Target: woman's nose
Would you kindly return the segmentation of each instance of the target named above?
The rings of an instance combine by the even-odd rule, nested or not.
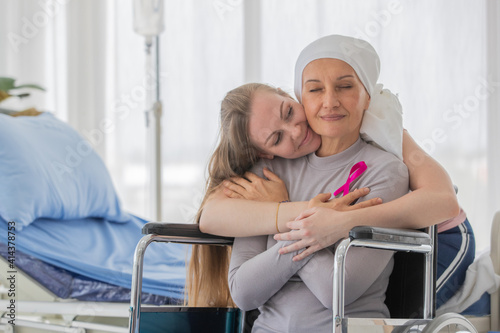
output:
[[[297,122],[296,123],[290,124],[290,125],[288,130],[292,139],[292,140],[296,140],[296,139],[301,137],[302,132],[302,128],[301,123]]]
[[[328,109],[336,107],[338,107],[340,104],[338,96],[335,91],[330,90],[326,90],[323,96],[323,103],[324,107]]]

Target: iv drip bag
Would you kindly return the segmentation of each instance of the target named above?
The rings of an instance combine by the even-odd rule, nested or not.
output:
[[[146,37],[151,37],[159,35],[164,29],[163,21],[164,1],[162,0],[133,0],[134,18],[134,28],[135,32]]]

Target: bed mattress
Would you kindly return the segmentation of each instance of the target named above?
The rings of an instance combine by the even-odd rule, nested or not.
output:
[[[64,220],[38,219],[21,231],[14,233],[14,239],[10,239],[15,246],[15,265],[46,286],[61,298],[91,299],[112,301],[129,300],[135,247],[142,236],[141,229],[147,221],[132,215],[127,223],[115,223],[99,218]],[[158,302],[173,302],[184,298],[185,270],[185,263],[190,247],[186,245],[152,243],[145,252],[143,283],[143,292],[162,297]],[[0,234],[1,251],[3,256],[7,257],[6,244],[8,243],[7,222],[0,218],[0,229],[5,231]]]

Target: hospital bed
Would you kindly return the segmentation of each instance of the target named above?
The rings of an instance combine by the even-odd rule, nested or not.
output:
[[[435,317],[434,287],[435,275],[435,239],[434,234],[417,231],[363,227],[352,230],[348,239],[341,242],[337,249],[334,277],[333,332],[440,332],[444,329],[448,332],[487,332],[500,329],[499,322],[499,295],[498,290],[491,295],[491,315],[473,316],[464,316],[454,313],[448,313]],[[242,313],[236,308],[198,308],[141,306],[141,291],[143,264],[148,246],[156,242],[168,243],[199,244],[214,246],[231,246],[232,238],[214,236],[200,232],[198,225],[173,224],[168,223],[147,223],[143,229],[144,236],[138,244],[135,253],[129,333],[182,332],[249,332],[255,313]],[[343,269],[345,254],[350,245],[401,251],[395,255],[395,268],[390,280],[386,301],[391,313],[391,318],[383,319],[345,318],[343,314]],[[495,217],[492,225],[491,256],[497,275],[500,271],[500,211]],[[205,313],[211,309],[210,317]]]
[[[127,332],[134,248],[141,237],[141,229],[148,221],[123,211],[104,163],[80,135],[69,126],[48,113],[29,112],[37,117],[12,117],[0,114],[0,222],[0,332],[50,332]],[[152,248],[147,269],[144,273],[145,279],[143,301],[147,304],[164,305],[181,304],[184,298],[183,287],[185,283],[185,260],[190,251],[188,246],[173,244],[173,246]]]
[[[128,304],[130,300],[130,291],[133,251],[136,240],[144,221],[134,218],[129,222],[132,226],[117,232],[110,222],[88,218],[69,222],[68,228],[59,228],[56,221],[41,219],[35,222],[34,227],[27,228],[17,235],[26,239],[17,245],[15,266],[16,294],[16,327],[33,327],[35,332],[44,331],[66,331],[70,328],[80,328],[72,332],[83,332],[83,328],[90,332],[125,332],[128,322]],[[178,304],[183,302],[184,268],[186,248],[173,246],[165,249],[157,248],[152,251],[153,256],[148,276],[147,294],[143,299],[146,304]],[[106,253],[88,252],[88,248],[70,244],[79,241],[79,237],[86,239],[93,239],[100,241],[110,239],[113,234],[115,241],[108,242],[122,253],[117,256],[111,250]],[[11,282],[7,280],[10,271],[6,247],[4,243],[0,250],[2,257],[0,268],[2,272],[1,282],[8,290]],[[11,298],[6,294],[0,304],[3,313],[6,309]],[[34,250],[26,242],[33,244],[38,241],[38,245],[49,251]],[[8,312],[3,315],[1,323],[5,325],[9,323]],[[67,242],[62,242],[55,246],[53,239],[64,237]],[[87,252],[85,256],[75,255],[74,250]],[[93,261],[96,256],[107,260],[100,262]],[[85,225],[86,233],[81,230],[76,224]],[[122,239],[129,245],[127,250],[121,243]],[[70,250],[63,255],[56,255],[66,249]],[[64,236],[71,233],[75,235],[68,237]],[[45,234],[51,237],[39,236]]]

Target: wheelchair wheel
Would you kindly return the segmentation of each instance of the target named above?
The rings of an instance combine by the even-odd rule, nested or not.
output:
[[[477,331],[473,325],[466,318],[461,315],[454,313],[446,313],[432,320],[424,329],[421,333],[436,333],[440,332],[445,333],[452,333],[464,332],[477,333]]]

